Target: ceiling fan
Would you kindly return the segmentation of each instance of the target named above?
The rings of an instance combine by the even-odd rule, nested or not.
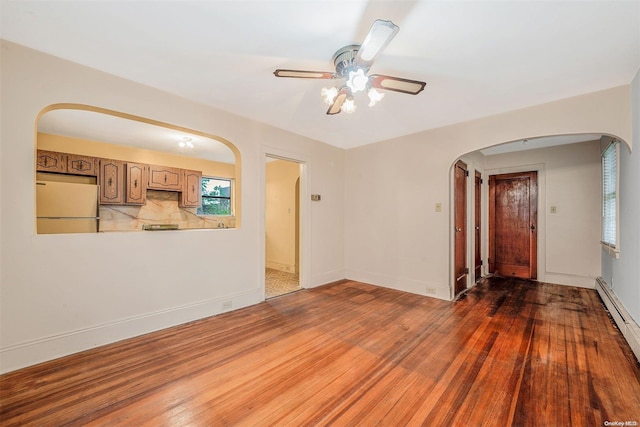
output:
[[[376,20],[372,25],[363,43],[344,46],[335,53],[332,60],[335,67],[335,72],[328,72],[280,69],[274,71],[275,77],[322,79],[346,79],[345,84],[340,87],[324,88],[321,93],[325,98],[325,102],[330,105],[327,114],[333,115],[343,111],[349,113],[355,111],[354,94],[361,91],[368,90],[371,107],[384,97],[384,93],[380,93],[375,89],[381,89],[415,95],[421,92],[425,86],[425,82],[377,74],[366,75],[375,59],[399,31],[399,27],[390,21]]]

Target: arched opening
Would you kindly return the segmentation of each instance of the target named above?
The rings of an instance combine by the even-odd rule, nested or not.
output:
[[[600,158],[602,147],[611,136],[604,133],[581,134],[534,137],[499,144],[461,155],[451,167],[451,222],[457,227],[454,202],[456,194],[454,170],[456,162],[463,161],[470,172],[464,187],[466,191],[464,206],[467,213],[464,225],[466,233],[466,288],[472,287],[480,278],[489,274],[507,274],[496,267],[497,258],[505,255],[506,249],[492,240],[499,225],[495,223],[496,211],[492,209],[491,181],[496,177],[511,177],[529,173],[536,177],[537,199],[525,218],[521,216],[521,221],[513,220],[512,224],[520,223],[530,237],[534,233],[530,271],[534,273],[529,278],[540,281],[593,288],[595,279],[600,275],[601,179],[601,167]],[[460,267],[455,265],[456,248],[455,231],[451,231],[451,278],[452,298],[457,294],[453,289]],[[512,231],[502,237],[511,243],[523,240]],[[517,198],[510,194],[501,200],[505,205],[514,204]],[[481,185],[476,185],[473,173],[478,174]],[[518,277],[519,273],[513,267],[508,273]],[[522,215],[522,208],[516,210]],[[479,226],[475,221],[480,217]]]
[[[38,151],[36,166],[36,221],[38,234],[102,231],[135,231],[142,230],[236,228],[240,226],[240,176],[241,161],[238,149],[231,142],[217,136],[128,114],[80,104],[56,104],[43,109],[36,121],[36,147]],[[74,220],[79,216],[90,218],[95,216],[95,226],[68,227],[81,222]],[[97,190],[97,200],[91,203],[88,197]],[[98,208],[93,211],[89,208],[92,204]],[[77,209],[80,205],[86,206],[85,210]],[[96,190],[89,189],[92,184]]]

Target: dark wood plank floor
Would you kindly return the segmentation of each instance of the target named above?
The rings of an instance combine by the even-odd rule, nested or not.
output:
[[[393,426],[416,425],[441,426],[464,425],[509,426],[604,426],[606,421],[640,421],[640,369],[626,343],[608,318],[595,291],[512,279],[493,278],[482,282],[457,302],[447,302],[350,281],[299,292],[247,308],[73,355],[0,376],[0,423],[4,426],[108,425],[113,426],[332,425]]]

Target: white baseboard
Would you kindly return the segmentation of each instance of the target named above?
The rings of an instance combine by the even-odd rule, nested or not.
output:
[[[543,282],[563,285],[580,287],[585,288],[594,289],[595,286],[594,277],[574,275],[562,273],[546,272],[543,281],[540,277],[538,280]]]
[[[0,349],[0,373],[8,372],[96,347],[152,332],[229,311],[259,303],[263,300],[263,292],[259,289],[220,298],[216,298],[182,306],[167,309],[115,321],[95,326],[50,336],[13,345]],[[230,303],[231,308],[227,308]]]
[[[310,280],[306,287],[311,288],[321,286],[330,283],[336,282],[345,279],[344,270],[331,270],[333,271],[322,272],[324,273],[314,275]]]
[[[298,272],[295,265],[291,265],[289,264],[272,261],[267,260],[265,263],[266,268],[268,268],[280,271],[292,273],[296,273]]]
[[[595,285],[596,289],[619,329],[630,346],[638,361],[640,362],[640,328],[631,317],[607,283],[602,277],[597,277]]]
[[[437,285],[424,281],[399,277],[387,277],[387,276],[352,270],[345,271],[346,279],[358,281],[378,286],[402,291],[449,301],[451,299],[450,294],[450,290],[448,286]]]

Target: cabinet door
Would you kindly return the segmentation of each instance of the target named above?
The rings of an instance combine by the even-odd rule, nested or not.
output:
[[[125,204],[144,205],[146,201],[146,193],[148,177],[147,176],[148,166],[144,164],[134,163],[126,163],[126,174],[125,185],[126,187]]]
[[[67,169],[68,173],[73,174],[82,175],[97,176],[97,161],[94,157],[72,154],[67,154]]]
[[[122,161],[106,159],[101,159],[98,180],[100,187],[100,204],[124,204],[124,162]]]
[[[201,184],[202,172],[199,171],[183,170],[183,186],[180,198],[180,207],[201,207]]]
[[[149,176],[148,189],[182,191],[182,173],[181,169],[163,166],[153,165],[149,165]]]
[[[66,161],[67,155],[64,153],[42,150],[37,150],[37,171],[55,172],[62,173],[67,173],[67,165]]]

